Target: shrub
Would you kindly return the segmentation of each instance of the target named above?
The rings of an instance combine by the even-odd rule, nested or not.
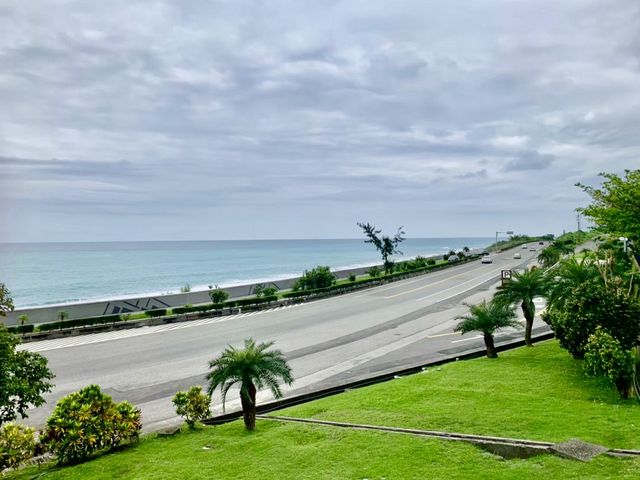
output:
[[[175,406],[177,415],[184,417],[187,424],[192,429],[197,422],[209,417],[211,414],[210,409],[211,397],[203,393],[201,386],[193,386],[187,391],[180,391],[176,393],[172,400],[173,405]]]
[[[436,260],[432,258],[430,258],[426,260],[426,264],[429,266],[432,266],[436,264]]]
[[[123,441],[137,441],[141,427],[140,416],[140,410],[125,401],[116,404],[109,396],[102,393],[98,385],[90,385],[59,400],[52,414],[47,421],[46,428],[41,441],[48,448],[56,455],[59,464],[78,462],[86,459],[100,450],[113,448]]]
[[[584,361],[584,368],[587,373],[592,376],[600,376],[608,379],[613,382],[622,398],[628,398],[632,387],[633,373],[635,367],[638,362],[638,357],[633,349],[625,350],[615,338],[600,327],[597,327],[595,333],[591,335],[585,348]]]
[[[34,430],[25,426],[14,424],[8,424],[0,429],[0,471],[6,468],[15,467],[24,461],[30,458],[34,455],[35,449]]]
[[[276,287],[272,286],[270,287],[265,287],[262,291],[262,296],[265,297],[272,297],[277,296],[278,289]]]
[[[381,270],[379,267],[375,266],[374,266],[370,268],[367,273],[368,273],[370,277],[375,278],[379,277],[381,274]]]
[[[225,291],[221,289],[216,286],[217,287],[213,288],[210,287],[209,292],[208,292],[212,302],[215,304],[223,303],[224,302],[229,298],[229,294]]]
[[[583,358],[584,350],[589,338],[596,330],[599,325],[621,343],[622,349],[627,350],[634,346],[640,333],[640,304],[636,301],[621,293],[608,290],[604,285],[594,282],[588,282],[573,289],[561,309],[552,307],[542,318],[549,324],[557,337],[561,346],[566,349],[576,358]]]
[[[348,276],[348,280],[351,282],[355,282],[356,280],[356,275],[353,273],[352,273]]]
[[[180,288],[180,292],[183,293],[188,293],[191,291],[191,287],[189,283],[187,283],[182,287]]]
[[[335,283],[335,276],[330,271],[330,267],[326,266],[319,266],[309,271],[305,271],[302,277],[297,280],[293,286],[293,290],[309,290],[328,287]]]
[[[151,317],[156,317],[165,316],[167,312],[167,308],[163,308],[161,309],[157,309],[149,310],[145,312],[145,315]]]

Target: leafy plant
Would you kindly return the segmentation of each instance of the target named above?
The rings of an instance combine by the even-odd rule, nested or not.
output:
[[[58,318],[60,322],[64,322],[69,316],[68,312],[64,311],[59,311],[57,315]]]
[[[402,255],[402,253],[397,247],[404,239],[405,232],[401,229],[404,227],[399,227],[394,237],[384,236],[380,236],[382,231],[369,223],[356,223],[363,231],[368,239],[364,242],[373,244],[381,255],[383,262],[383,266],[386,274],[392,273],[394,264],[389,258],[391,255],[398,254]]]
[[[309,290],[328,287],[335,283],[336,278],[331,272],[329,266],[319,266],[309,271],[305,271],[302,277],[297,280],[292,287],[294,291],[303,290]]]
[[[492,301],[488,303],[485,301],[476,305],[463,304],[469,308],[469,314],[455,317],[456,320],[463,320],[455,327],[454,331],[464,334],[474,331],[482,332],[486,348],[486,353],[488,358],[496,358],[498,357],[494,344],[494,339],[493,334],[500,329],[509,327],[522,328],[522,325],[517,321],[513,306],[500,302]]]
[[[215,288],[209,287],[209,296],[213,304],[217,304],[225,302],[229,297],[229,293],[224,290],[220,288],[216,284]]]
[[[209,372],[206,377],[209,382],[208,392],[211,396],[216,388],[220,387],[224,409],[227,393],[232,386],[238,383],[240,384],[240,394],[244,423],[247,430],[251,431],[255,429],[256,405],[256,393],[259,388],[268,387],[276,398],[282,398],[282,393],[278,382],[282,381],[289,385],[293,384],[293,379],[290,368],[281,350],[268,350],[274,342],[256,344],[252,338],[244,340],[244,350],[229,346],[220,355],[209,362]]]
[[[180,292],[183,293],[187,293],[191,292],[191,287],[189,283],[187,283],[182,287],[180,288]]]
[[[374,266],[370,268],[367,273],[372,278],[376,278],[380,276],[382,272],[381,271],[379,267],[375,266]]]
[[[14,307],[13,300],[12,300],[10,292],[4,283],[0,283],[0,316],[6,316],[6,312],[13,311]]]
[[[187,391],[180,391],[176,393],[172,400],[173,405],[175,406],[177,415],[184,417],[187,424],[192,429],[197,422],[209,417],[211,415],[210,408],[211,399],[210,395],[204,394],[201,386],[193,386]]]
[[[356,280],[356,275],[353,273],[351,273],[350,275],[349,273],[348,280],[351,282],[355,282]]]
[[[638,363],[638,354],[632,349],[624,349],[620,342],[601,327],[597,327],[595,332],[590,336],[585,347],[584,362],[584,368],[587,373],[592,376],[601,376],[606,378],[613,382],[621,397],[625,399],[629,397],[632,387],[633,373],[634,369]]]
[[[59,464],[79,462],[88,458],[101,450],[113,448],[124,441],[137,441],[141,427],[140,410],[125,401],[116,404],[108,395],[102,393],[98,385],[90,385],[59,400],[53,412],[47,421],[45,432],[41,440],[56,456]]]
[[[570,295],[562,305],[562,308],[552,307],[543,318],[551,327],[563,348],[567,349],[575,358],[583,358],[588,340],[590,335],[594,334],[599,326],[614,337],[625,350],[632,348],[636,343],[640,330],[640,304],[622,293],[609,290],[602,283],[592,281],[575,287]]]
[[[37,407],[45,403],[42,395],[50,391],[53,385],[49,382],[54,376],[47,366],[47,359],[39,354],[25,351],[16,351],[19,340],[8,332],[0,324],[0,426],[5,423],[16,419],[18,415],[24,418],[28,417],[26,413],[30,405]]]
[[[23,326],[27,323],[29,323],[29,318],[27,314],[22,314],[18,317],[18,321],[19,321],[21,326]]]
[[[273,296],[277,294],[278,290],[275,286],[267,286],[263,284],[256,284],[254,287],[253,292],[256,297],[260,298]]]
[[[35,446],[34,433],[33,429],[22,425],[12,424],[8,424],[0,428],[0,471],[6,468],[19,466],[17,465],[34,456],[35,451]]]

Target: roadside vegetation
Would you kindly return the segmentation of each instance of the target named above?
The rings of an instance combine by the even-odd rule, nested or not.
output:
[[[550,325],[558,340],[504,353],[499,360],[482,359],[443,365],[418,374],[283,410],[284,415],[351,422],[559,442],[576,437],[611,448],[640,449],[638,430],[640,387],[638,380],[640,361],[640,275],[637,228],[640,221],[640,170],[622,176],[606,175],[601,189],[579,185],[594,202],[582,212],[594,221],[599,238],[596,250],[573,257],[577,245],[588,237],[580,232],[560,237],[550,245],[559,256],[552,265],[547,257],[539,259],[542,266],[514,273],[489,302],[469,306],[469,314],[459,317],[458,332],[482,331],[489,358],[497,358],[492,336],[497,329],[514,326],[515,308],[521,306],[525,319],[525,344],[530,346],[535,297],[545,297],[548,303],[542,319]],[[517,468],[519,474],[564,478],[568,475],[636,477],[640,461],[599,458],[586,466],[545,456],[516,462],[499,462],[471,447],[407,437],[388,443],[389,434],[343,431],[322,427],[275,424],[256,420],[256,391],[268,387],[277,399],[281,396],[280,383],[292,384],[294,378],[282,352],[248,338],[241,349],[230,346],[210,363],[208,395],[194,389],[173,398],[178,414],[185,417],[192,431],[206,412],[211,396],[219,387],[223,403],[231,387],[238,384],[245,428],[250,433],[258,427],[259,435],[238,432],[238,422],[164,440],[149,438],[142,446],[134,447],[140,428],[140,411],[128,402],[114,403],[93,384],[59,401],[38,444],[29,429],[7,425],[0,430],[0,459],[11,467],[35,451],[53,451],[59,464],[82,462],[124,444],[128,450],[65,470],[48,466],[38,475],[50,478],[104,478],[104,471],[111,478],[165,478],[175,476],[176,464],[181,466],[179,478],[230,478],[249,465],[255,467],[253,456],[262,459],[260,478],[318,478],[330,467],[334,475],[394,476],[398,471],[420,472],[425,469],[406,455],[416,449],[430,458],[430,466],[450,478],[475,477],[482,465],[492,468],[492,478],[512,478]],[[42,404],[42,394],[50,390],[52,374],[40,355],[14,351],[17,339],[0,326],[0,423],[25,416],[27,404]],[[299,287],[306,295],[357,282],[348,278],[339,286],[327,267],[316,267]],[[275,444],[300,454],[296,463],[284,462],[272,451]],[[13,308],[8,289],[0,285],[0,315]],[[373,462],[352,450],[345,450],[345,444],[365,451],[384,450]],[[212,305],[225,305],[226,298],[212,288]],[[381,232],[368,224],[362,226],[371,242]],[[389,265],[385,277],[402,275],[416,270],[394,271]],[[427,261],[416,259],[413,264],[417,270],[430,268]],[[215,471],[202,465],[215,457]],[[13,479],[34,473],[29,469],[15,474]],[[383,462],[377,460],[397,451],[397,456]],[[255,295],[256,299],[269,303],[271,297]],[[159,461],[163,452],[173,463]],[[388,240],[394,249],[400,241]]]

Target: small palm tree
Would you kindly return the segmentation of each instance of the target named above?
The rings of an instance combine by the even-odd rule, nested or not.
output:
[[[522,325],[517,321],[513,306],[500,302],[492,301],[488,303],[485,301],[476,305],[463,304],[469,307],[469,315],[457,316],[455,320],[463,320],[455,327],[454,331],[459,331],[463,334],[474,331],[478,331],[483,334],[486,347],[486,353],[488,358],[497,358],[498,356],[495,350],[493,334],[498,330],[503,328],[510,327],[522,328]]]
[[[557,263],[560,259],[562,254],[559,250],[552,246],[544,249],[538,254],[537,259],[538,261],[543,267],[548,268]]]
[[[525,330],[525,342],[527,346],[533,346],[531,339],[533,323],[535,316],[535,305],[533,301],[536,297],[546,296],[547,292],[547,282],[543,270],[534,268],[521,272],[514,272],[510,280],[498,289],[494,298],[499,302],[510,304],[521,302],[521,307],[526,321]]]
[[[208,392],[211,396],[216,388],[220,387],[224,409],[227,393],[234,384],[240,383],[240,396],[245,427],[250,431],[255,430],[256,406],[256,394],[258,389],[268,387],[276,398],[282,398],[279,382],[280,379],[290,386],[293,382],[291,370],[280,350],[266,351],[272,346],[273,342],[256,344],[252,338],[244,340],[244,350],[228,346],[220,356],[209,362],[210,371],[206,377],[209,382]]]
[[[573,289],[583,284],[597,279],[601,279],[598,269],[595,263],[591,258],[585,257],[578,259],[571,257],[560,261],[557,268],[547,271],[548,291],[548,295],[549,305],[561,309],[565,302],[569,299],[572,294]]]

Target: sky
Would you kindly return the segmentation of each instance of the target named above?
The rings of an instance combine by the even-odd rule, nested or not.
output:
[[[369,222],[392,234],[401,224],[409,237],[494,236],[497,231],[537,234],[576,229],[576,208],[588,204],[588,198],[574,183],[599,184],[598,174],[640,167],[640,4],[637,0],[405,1],[149,1],[113,0],[107,1],[0,1],[0,242],[298,238],[361,238],[356,222]]]

